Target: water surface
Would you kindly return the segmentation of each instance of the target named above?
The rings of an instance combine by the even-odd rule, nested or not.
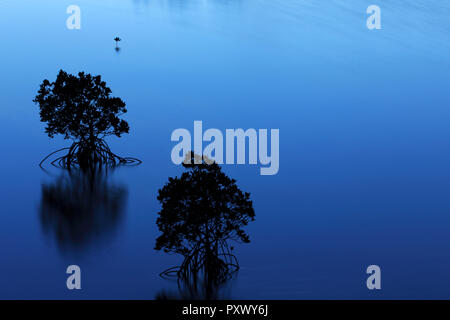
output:
[[[66,9],[73,1],[0,0],[1,59],[1,147],[0,282],[0,299],[154,299],[162,290],[177,291],[176,285],[159,277],[159,272],[180,262],[180,257],[153,250],[159,232],[155,223],[160,206],[155,196],[171,176],[180,175],[183,169],[171,163],[171,132],[178,127],[193,130],[193,120],[202,120],[205,128],[280,128],[280,172],[274,176],[259,176],[259,166],[224,166],[223,171],[236,180],[240,188],[251,193],[257,218],[247,229],[252,243],[235,246],[241,269],[224,295],[233,298],[265,299],[358,298],[450,298],[450,193],[450,55],[449,1],[382,1],[382,30],[370,31],[366,28],[366,8],[374,1],[248,0],[77,0],[82,12],[82,30],[66,29]],[[90,217],[80,230],[80,219],[61,221],[41,214],[49,188],[61,189],[59,171],[50,175],[40,170],[37,163],[47,154],[68,144],[62,138],[48,139],[39,120],[38,108],[32,101],[43,79],[54,80],[59,69],[72,73],[82,71],[101,75],[116,95],[127,103],[130,135],[108,140],[115,153],[139,157],[144,164],[115,171],[99,192],[120,192],[118,214]],[[366,290],[366,268],[373,263],[382,266],[382,290],[377,292]],[[71,263],[82,268],[82,291],[66,290],[66,268]],[[115,52],[114,36],[121,36],[120,52]],[[68,190],[83,190],[74,180]],[[109,213],[108,202],[97,206]]]

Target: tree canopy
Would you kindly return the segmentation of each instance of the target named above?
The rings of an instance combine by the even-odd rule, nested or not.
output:
[[[51,82],[44,80],[40,87],[37,95],[33,101],[39,105],[41,121],[48,123],[45,129],[49,137],[53,138],[55,134],[60,134],[64,135],[65,139],[83,140],[85,141],[99,139],[109,135],[121,136],[121,134],[129,132],[129,126],[127,122],[118,117],[127,112],[125,103],[119,97],[111,97],[111,90],[102,79],[100,75],[94,76],[80,72],[77,77],[60,70],[55,82]]]
[[[157,239],[155,249],[185,255],[183,256],[193,255],[203,250],[217,252],[229,240],[246,243],[250,242],[249,237],[242,228],[255,218],[255,214],[249,193],[241,191],[237,186],[235,180],[228,177],[216,163],[208,164],[190,164],[182,163],[188,171],[184,172],[181,177],[169,178],[169,182],[160,190],[157,199],[163,204],[156,223],[162,233]]]

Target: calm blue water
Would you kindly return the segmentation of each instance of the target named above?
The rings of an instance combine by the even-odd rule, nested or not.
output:
[[[366,27],[366,8],[377,1],[355,0],[101,0],[0,0],[1,138],[0,299],[153,299],[160,291],[176,291],[176,284],[158,277],[161,271],[181,262],[180,257],[152,250],[159,232],[155,223],[160,206],[155,195],[170,177],[179,175],[183,170],[170,162],[171,132],[178,127],[193,130],[193,120],[202,120],[204,128],[280,128],[280,172],[274,176],[259,176],[259,166],[224,166],[223,171],[237,180],[240,188],[251,193],[257,218],[247,229],[252,243],[235,247],[241,270],[224,295],[233,298],[267,299],[356,298],[450,298],[450,23],[450,2],[446,0],[380,1],[383,30],[369,31]],[[58,171],[47,174],[39,169],[38,162],[47,154],[68,144],[60,138],[49,139],[39,118],[38,108],[32,101],[43,79],[54,80],[59,69],[72,73],[83,71],[101,75],[113,91],[127,103],[130,135],[108,140],[115,153],[140,157],[142,166],[117,170],[110,179],[107,193],[118,192],[119,205],[113,218],[101,216],[66,225],[55,217],[42,220],[43,190],[52,186],[58,190]],[[366,268],[375,263],[382,269],[382,291],[369,291],[366,287]],[[82,291],[66,289],[66,268],[71,263],[82,268]],[[75,3],[82,9],[81,31],[66,29],[66,8]],[[114,36],[122,37],[120,53],[115,52]]]

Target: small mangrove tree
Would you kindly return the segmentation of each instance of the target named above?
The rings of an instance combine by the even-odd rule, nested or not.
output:
[[[180,266],[168,269],[160,275],[164,276],[177,276],[182,283],[195,287],[197,283],[202,282],[203,287],[211,290],[229,279],[239,268],[237,259],[233,252],[232,242],[249,243],[250,239],[243,229],[249,222],[254,220],[255,214],[249,193],[241,191],[237,186],[235,181],[222,172],[220,166],[215,163],[209,163],[194,164],[193,159],[198,156],[191,153],[191,161],[182,164],[188,170],[179,177],[169,178],[169,182],[159,190],[158,199],[162,205],[162,210],[158,213],[157,224],[159,229],[162,233],[156,240],[155,249],[182,255],[184,259]]]
[[[53,154],[67,150],[66,154],[52,161],[53,165],[68,169],[75,167],[84,169],[102,166],[116,166],[122,164],[139,164],[140,160],[128,157],[121,157],[113,153],[104,139],[113,135],[118,137],[129,132],[129,124],[119,117],[127,112],[126,105],[120,98],[111,96],[111,90],[102,79],[100,75],[94,76],[80,72],[77,76],[69,74],[61,70],[54,82],[43,80],[37,95],[33,101],[39,105],[41,121],[47,124],[45,131],[51,139],[58,134],[63,135],[65,139],[72,139],[72,145],[54,152],[43,159],[40,165]]]

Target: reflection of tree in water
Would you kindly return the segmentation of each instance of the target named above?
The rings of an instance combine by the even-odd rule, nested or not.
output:
[[[217,164],[195,164],[182,164],[188,171],[183,173],[180,178],[169,178],[169,182],[159,191],[158,200],[163,204],[156,223],[162,233],[157,239],[155,249],[183,255],[184,259],[180,266],[168,269],[161,274],[164,277],[174,277],[178,279],[181,297],[193,299],[197,298],[210,299],[218,298],[219,289],[236,274],[239,267],[236,256],[232,253],[233,249],[229,242],[250,243],[249,237],[242,228],[255,219],[255,215],[249,193],[242,192],[237,186],[234,180],[225,175]],[[160,294],[158,298],[168,298],[167,294]],[[191,161],[196,156],[191,153]]]
[[[107,181],[107,176],[103,171],[85,172],[75,170],[66,171],[52,183],[43,185],[40,209],[40,219],[43,230],[48,234],[54,236],[61,249],[84,249],[94,242],[112,233],[118,226],[123,216],[127,193],[124,187],[111,184]]]

